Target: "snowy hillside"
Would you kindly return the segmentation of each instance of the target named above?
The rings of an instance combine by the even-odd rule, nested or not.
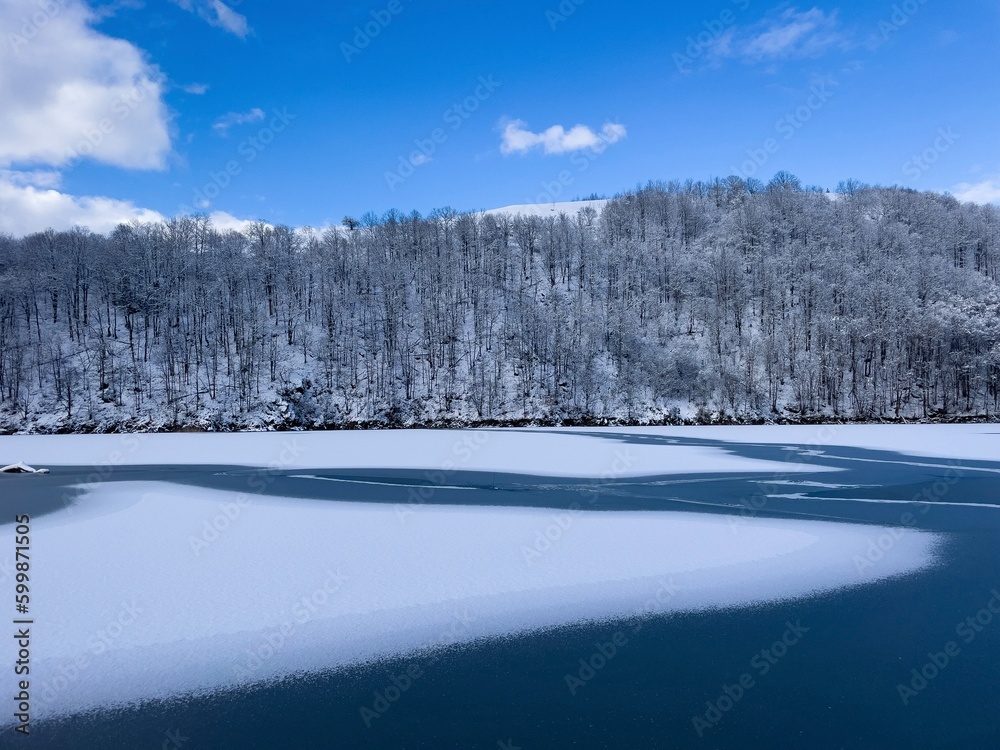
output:
[[[992,418],[1000,411],[1000,215],[995,207],[958,203],[950,196],[881,187],[853,190],[834,202],[787,177],[763,189],[736,183],[654,185],[612,200],[509,207],[475,215],[438,211],[426,218],[392,212],[323,234],[257,223],[242,232],[217,230],[203,219],[120,226],[107,237],[76,230],[0,240],[0,431],[95,431],[176,429],[185,426],[211,430],[535,423],[645,423]]]
[[[600,199],[598,200],[587,200],[563,202],[525,204],[512,205],[500,208],[487,210],[482,213],[489,215],[499,215],[504,214],[514,216],[530,216],[543,218],[550,217],[558,217],[561,213],[574,218],[583,208],[591,208],[599,215],[607,203],[609,199]]]

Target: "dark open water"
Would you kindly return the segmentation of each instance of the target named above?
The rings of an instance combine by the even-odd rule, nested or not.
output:
[[[600,482],[456,471],[444,479],[413,471],[295,471],[270,474],[264,493],[327,500],[412,503],[414,486],[432,489],[432,503],[539,506],[556,508],[672,510],[864,522],[945,533],[939,565],[904,578],[816,597],[747,609],[676,615],[559,629],[406,657],[368,668],[301,677],[253,689],[75,717],[35,727],[31,738],[0,734],[0,747],[49,748],[450,748],[475,749],[609,748],[844,749],[1000,748],[1000,597],[1000,473],[1000,462],[961,462],[845,448],[783,450],[783,446],[724,444],[714,441],[670,438],[670,442],[719,446],[754,459],[806,461],[844,471],[811,475],[676,475]],[[65,487],[87,475],[87,469],[62,468],[45,477],[1,477],[0,512],[4,520],[30,505],[37,516],[68,503]],[[108,481],[161,480],[246,492],[250,468],[206,466],[120,468]],[[376,706],[376,696],[415,668],[420,675],[367,727],[359,708]],[[616,640],[615,654],[571,692],[565,675],[581,676],[581,664]],[[870,486],[844,489],[774,485],[775,479]],[[596,436],[624,442],[661,442],[667,438],[600,432]],[[911,500],[918,496],[925,504],[856,502],[860,499]],[[323,483],[295,478],[296,473],[348,480]],[[763,498],[778,493],[805,493],[805,498]]]

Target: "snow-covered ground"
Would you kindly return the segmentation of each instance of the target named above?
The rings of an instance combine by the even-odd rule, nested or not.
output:
[[[545,203],[521,204],[487,210],[482,213],[489,215],[497,215],[504,214],[520,216],[556,217],[563,213],[570,217],[575,217],[579,211],[586,207],[593,208],[599,215],[608,202],[608,199],[588,200]]]
[[[171,464],[216,464],[297,468],[385,468],[513,472],[545,476],[618,477],[705,471],[758,472],[818,471],[822,469],[802,463],[761,461],[743,458],[716,447],[672,445],[637,445],[602,439],[569,430],[476,429],[472,430],[407,430],[270,433],[0,436],[0,460],[24,461],[35,466],[101,466]],[[698,432],[688,430],[675,433],[697,438]]]
[[[251,502],[236,494],[153,482],[125,482],[94,486],[78,506],[32,520],[33,711],[36,719],[149,698],[160,698],[409,654],[420,669],[427,666],[425,647],[446,646],[536,629],[615,617],[736,606],[792,598],[907,573],[933,563],[937,536],[913,531],[898,533],[872,526],[675,513],[637,512],[576,513],[526,508],[420,506],[410,515],[391,505],[255,497]],[[875,565],[857,565],[880,540],[889,540],[889,549]],[[0,661],[13,664],[16,644],[8,637],[0,647]],[[0,528],[0,549],[13,549],[13,526]],[[13,671],[3,670],[0,689],[13,696]]]
[[[1000,426],[993,424],[957,425],[867,425],[567,428],[361,431],[198,434],[56,435],[0,436],[0,461],[8,464],[21,461],[37,467],[68,465],[97,466],[172,464],[218,464],[297,468],[383,468],[505,471],[546,476],[618,477],[705,471],[766,472],[821,471],[819,467],[796,462],[797,453],[790,450],[788,462],[759,461],[737,456],[721,447],[669,444],[668,439],[691,439],[783,445],[801,445],[814,450],[840,446],[875,449],[943,459],[1000,460]],[[642,445],[594,438],[599,433],[649,435],[664,438],[663,443]]]
[[[627,445],[583,435],[549,432],[484,429],[480,430],[428,430],[207,434],[0,436],[0,455],[41,466],[74,465],[222,464],[252,466],[280,466],[284,468],[354,468],[453,469],[487,471],[508,471],[551,476],[622,476],[695,471],[794,471],[795,465],[744,459],[713,447]],[[813,471],[814,467],[800,465],[799,469]]]
[[[956,460],[1000,461],[1000,423],[935,425],[931,424],[885,424],[732,426],[593,428],[594,432],[614,432],[695,438],[739,443],[784,444],[802,445],[819,450],[828,447],[846,447],[897,452],[907,455]]]

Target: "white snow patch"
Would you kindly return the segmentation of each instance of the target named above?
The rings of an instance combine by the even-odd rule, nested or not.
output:
[[[476,430],[419,430],[203,434],[0,436],[0,450],[51,465],[95,466],[106,472],[116,466],[166,464],[208,464],[279,467],[283,469],[390,468],[426,470],[432,481],[443,484],[454,470],[521,473],[542,476],[564,476],[590,478],[612,478],[700,472],[753,472],[777,474],[824,471],[821,467],[796,462],[792,454],[787,461],[767,461],[738,457],[720,448],[669,444],[631,444],[566,430],[522,430],[484,429]],[[687,437],[712,437],[703,433],[688,431]],[[618,432],[640,432],[632,428],[620,428]]]
[[[403,482],[390,480],[383,481],[365,480],[355,478],[333,477],[324,477],[315,475],[301,474],[290,475],[290,478],[294,478],[351,484],[360,484],[380,486],[398,486]],[[431,485],[434,491],[441,489],[469,490],[469,486],[465,485],[456,485],[435,484]]]
[[[807,446],[812,456],[818,448],[849,447],[885,451],[944,460],[960,470],[963,460],[1000,461],[1000,424],[967,424],[963,425],[868,425],[647,427],[418,430],[203,434],[41,435],[0,436],[0,455],[18,455],[28,464],[92,466],[104,472],[115,466],[153,464],[221,464],[247,466],[279,466],[284,469],[389,468],[420,469],[447,474],[451,470],[507,471],[544,476],[623,477],[706,472],[756,472],[780,474],[829,470],[822,467],[794,461],[804,453],[790,446]],[[689,439],[788,446],[789,459],[773,462],[742,458],[717,447],[685,446],[667,441]],[[663,438],[660,444],[643,445],[598,438],[583,432],[646,435]]]
[[[585,429],[589,432],[605,432],[716,440],[728,442],[807,446],[810,450],[798,451],[801,455],[823,455],[817,449],[831,447],[846,447],[896,452],[911,456],[932,457],[957,461],[968,460],[1000,462],[1000,423],[935,425],[930,424],[796,425],[664,427],[552,428],[556,431]]]
[[[857,564],[889,529],[869,526],[666,512],[562,513],[546,509],[423,506],[402,519],[394,506],[257,497],[241,505],[241,495],[153,482],[96,485],[82,503],[32,521],[33,718],[42,719],[100,707],[208,690],[415,652],[427,645],[461,643],[536,629],[622,616],[740,606],[792,598],[908,573],[933,563],[937,535],[896,529],[891,547],[876,564]],[[0,662],[11,665],[16,659],[14,638],[0,639]],[[0,527],[0,547],[13,549],[14,526]],[[0,678],[3,694],[15,695],[13,669]]]
[[[799,481],[795,480],[783,480],[776,479],[772,480],[762,480],[755,482],[759,484],[796,486],[817,488],[822,489],[857,489],[877,486],[875,485],[845,484],[829,483],[803,480]]]
[[[45,474],[49,473],[47,469],[36,469],[21,462],[13,464],[0,468],[0,473],[14,473],[19,474],[23,473],[32,474]]]
[[[564,202],[521,204],[483,211],[487,215],[500,215],[505,214],[515,216],[557,217],[561,214],[565,214],[570,217],[575,217],[579,211],[586,207],[593,208],[599,215],[609,199],[598,199]]]
[[[767,494],[768,498],[803,500],[811,500],[832,501],[840,503],[870,503],[916,505],[925,508],[929,505],[972,507],[981,508],[1000,509],[1000,506],[990,503],[956,502],[935,501],[929,502],[921,500],[907,500],[880,498],[818,498],[805,493],[789,493],[785,494]]]

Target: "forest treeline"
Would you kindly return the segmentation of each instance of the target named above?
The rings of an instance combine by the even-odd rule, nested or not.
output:
[[[256,223],[243,232],[215,230],[205,216],[120,226],[105,237],[82,228],[15,238],[0,235],[0,426],[7,430],[103,430],[197,426],[209,429],[454,423],[652,421],[993,418],[1000,405],[1000,210],[959,202],[947,195],[842,183],[835,194],[804,188],[790,175],[780,174],[767,185],[736,179],[651,185],[611,199],[600,213],[588,208],[546,218],[436,211],[425,217],[391,211],[320,232]]]

